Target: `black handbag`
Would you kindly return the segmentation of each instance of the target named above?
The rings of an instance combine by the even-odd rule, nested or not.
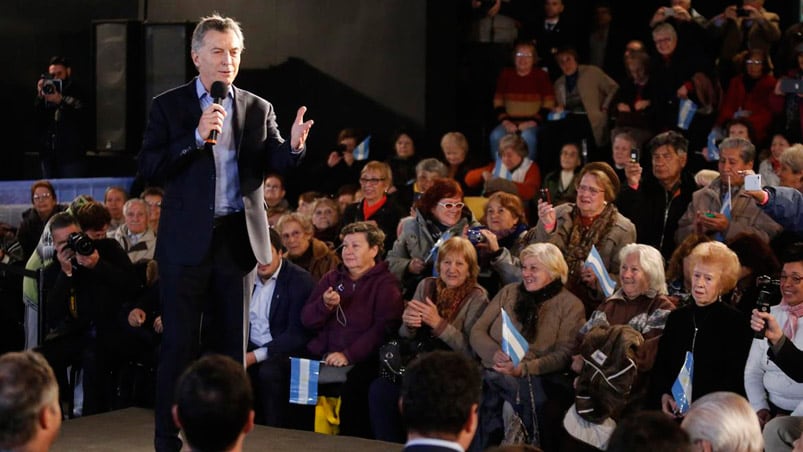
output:
[[[379,347],[380,375],[384,378],[396,384],[400,384],[405,371],[406,366],[415,358],[422,353],[440,349],[449,350],[448,346],[438,339],[433,337],[429,336],[431,330],[427,328],[420,332],[415,338],[398,338],[391,340]]]

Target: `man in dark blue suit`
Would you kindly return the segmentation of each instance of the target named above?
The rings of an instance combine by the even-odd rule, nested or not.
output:
[[[408,432],[408,440],[404,448],[404,452],[462,452],[468,449],[476,431],[478,422],[478,408],[481,392],[481,383],[480,374],[476,364],[462,354],[451,351],[435,351],[421,355],[407,368],[402,382],[401,397],[399,402],[403,420]]]
[[[299,162],[312,121],[303,121],[305,106],[299,109],[292,127],[290,142],[285,142],[279,134],[272,105],[256,95],[233,86],[244,47],[242,31],[235,20],[215,15],[201,19],[193,34],[190,56],[200,75],[189,83],[159,95],[153,101],[139,159],[139,171],[150,185],[164,185],[164,193],[155,258],[159,263],[164,332],[158,375],[155,446],[157,450],[179,450],[181,444],[170,416],[175,384],[182,370],[205,349],[225,354],[240,362],[244,361],[247,305],[254,279],[255,264],[271,262],[268,228],[262,185],[264,176],[268,171],[281,172]],[[214,81],[224,83],[223,98],[213,100],[211,90]]]
[[[273,259],[271,263],[257,266],[257,276],[253,289],[250,306],[250,323],[249,350],[246,355],[246,365],[254,383],[258,423],[276,427],[289,427],[287,414],[290,373],[290,355],[299,356],[304,353],[309,334],[301,324],[300,313],[314,286],[312,276],[304,269],[283,258],[284,249],[278,232],[271,228],[270,235]]]

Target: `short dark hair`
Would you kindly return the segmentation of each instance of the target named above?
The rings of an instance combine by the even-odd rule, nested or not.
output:
[[[66,68],[71,68],[71,62],[69,58],[62,56],[52,56],[49,61],[49,65],[60,65],[65,67]]]
[[[793,244],[783,252],[782,263],[803,262],[803,242],[797,242]]]
[[[55,189],[51,182],[47,180],[36,180],[31,186],[31,201],[33,202],[36,189],[39,188],[45,188],[49,191],[51,196],[56,203],[57,201],[57,197]]]
[[[614,452],[691,452],[691,445],[688,434],[680,428],[679,424],[660,411],[644,411],[630,415],[621,420],[611,435],[608,446],[606,450]]]
[[[271,245],[273,248],[283,253],[287,251],[282,241],[279,232],[275,228],[271,227],[269,230],[269,234]]]
[[[164,197],[164,190],[160,187],[152,186],[150,187],[146,187],[142,192],[140,195],[140,198],[143,199],[147,196],[157,196]]]
[[[95,201],[92,201],[83,205],[75,212],[75,216],[82,230],[85,231],[93,229],[96,230],[101,229],[111,223],[111,216],[107,208],[99,202]]]
[[[686,154],[688,151],[688,140],[681,134],[675,131],[666,131],[655,136],[649,141],[648,146],[651,153],[654,153],[659,147],[666,146],[672,147],[677,154]]]
[[[217,451],[229,449],[236,441],[248,421],[253,404],[253,396],[250,381],[244,370],[243,365],[226,356],[213,354],[201,358],[190,366],[181,376],[176,387],[176,395],[177,415],[189,443],[194,449],[206,451]]]
[[[62,229],[72,225],[76,225],[80,228],[79,224],[76,218],[68,212],[59,212],[52,217],[50,221],[50,230],[54,231],[58,229]]]
[[[41,408],[58,400],[58,386],[53,371],[41,354],[31,351],[6,353],[0,357],[0,449],[9,450],[24,445],[30,441],[35,435],[38,416]]]
[[[475,363],[462,354],[452,351],[435,351],[421,355],[410,364],[404,375],[401,390],[401,404],[402,418],[407,429],[426,436],[436,436],[440,434],[457,435],[465,425],[470,416],[475,404],[479,404],[481,392],[481,380],[479,370]]]
[[[384,242],[386,235],[375,223],[367,221],[357,221],[359,222],[350,223],[346,225],[341,229],[340,236],[342,238],[350,234],[363,233],[369,246],[370,247],[378,246],[378,256],[382,256],[384,253]]]

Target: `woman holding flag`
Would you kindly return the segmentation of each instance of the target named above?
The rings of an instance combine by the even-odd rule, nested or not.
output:
[[[568,203],[557,206],[538,200],[538,224],[528,232],[524,239],[526,243],[549,242],[564,251],[569,271],[567,288],[584,302],[587,317],[590,315],[604,298],[612,294],[615,283],[607,273],[617,277],[620,268],[619,253],[623,246],[635,242],[636,232],[634,224],[619,212],[613,203],[619,191],[620,181],[613,168],[605,162],[593,162],[584,166],[576,179],[577,195],[576,203]]]
[[[557,396],[551,377],[567,370],[576,333],[585,321],[583,306],[579,299],[564,287],[568,277],[568,267],[560,250],[554,244],[538,243],[527,246],[520,254],[522,282],[505,285],[492,300],[472,329],[470,339],[471,346],[480,358],[485,369],[483,402],[480,413],[479,441],[482,447],[490,446],[499,430],[503,430],[501,410],[505,401],[515,406],[518,392],[523,407],[520,414],[532,441],[535,425],[531,406],[539,415],[547,399]],[[544,424],[551,419],[559,421],[558,417],[536,416],[542,447],[546,448],[551,439],[549,433],[559,430]]]
[[[729,391],[744,395],[744,369],[753,336],[749,324],[741,313],[729,305],[720,301],[720,295],[735,288],[740,269],[739,260],[735,253],[719,242],[712,241],[697,245],[689,256],[692,272],[692,295],[694,302],[672,312],[668,317],[658,347],[651,383],[651,401],[672,417],[683,417],[691,402],[709,393],[717,391]]]

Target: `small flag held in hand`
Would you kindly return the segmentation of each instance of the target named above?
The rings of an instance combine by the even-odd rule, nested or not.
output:
[[[605,296],[610,297],[613,293],[617,283],[611,278],[596,247],[593,244],[588,257],[585,262],[584,267],[590,267],[596,276]]]
[[[291,376],[289,402],[294,404],[309,405],[316,405],[318,396],[318,378],[320,370],[320,361],[291,357]]]
[[[354,159],[358,161],[362,161],[368,159],[370,150],[370,144],[371,136],[369,135],[360,143],[356,146],[353,152]]]
[[[514,365],[517,366],[522,360],[529,348],[529,344],[514,326],[510,318],[503,308],[501,309],[502,321],[502,351],[510,357]]]
[[[692,384],[694,361],[692,352],[686,351],[684,362],[672,387],[672,395],[676,403],[678,410],[677,415],[685,415],[690,406],[692,394]]]
[[[698,107],[694,102],[688,99],[681,99],[679,103],[678,113],[678,117],[677,126],[684,130],[688,130]]]

